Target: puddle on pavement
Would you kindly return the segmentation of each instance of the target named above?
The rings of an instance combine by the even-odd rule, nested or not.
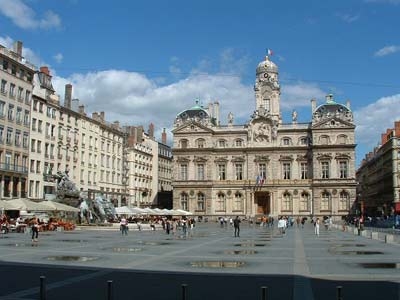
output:
[[[242,243],[238,244],[234,244],[234,246],[241,247],[262,247],[266,246],[266,244],[256,243]]]
[[[89,241],[87,240],[79,240],[81,239],[77,240],[79,239],[75,240],[64,239],[60,240],[57,240],[57,241],[69,243],[85,243]]]
[[[138,248],[122,247],[114,247],[110,249],[114,252],[126,253],[139,252],[143,250],[142,248]]]
[[[75,262],[86,262],[93,261],[99,259],[99,257],[91,256],[50,256],[45,258],[48,260],[53,261]]]
[[[171,243],[167,242],[158,242],[146,241],[144,242],[142,241],[137,242],[142,245],[156,246],[161,245],[168,245]]]
[[[331,246],[335,248],[344,247],[364,247],[367,245],[363,244],[335,244]]]
[[[400,269],[400,263],[359,263],[358,265],[364,268],[373,269]]]
[[[244,262],[236,261],[196,261],[194,262],[190,262],[190,265],[193,267],[214,268],[237,268],[242,267],[246,264]]]
[[[345,255],[374,255],[383,254],[383,252],[379,251],[345,251],[330,250],[328,251],[334,254]]]
[[[250,255],[257,254],[257,251],[253,250],[226,250],[225,249],[224,254],[233,255]]]
[[[30,243],[14,243],[4,244],[0,246],[18,247],[28,247],[37,246],[38,243],[37,242],[34,242]]]

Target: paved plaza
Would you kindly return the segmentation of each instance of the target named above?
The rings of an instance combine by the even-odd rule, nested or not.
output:
[[[330,231],[321,228],[320,236],[315,236],[313,226],[309,223],[303,228],[292,227],[283,235],[279,234],[276,228],[260,227],[242,223],[240,237],[234,237],[233,227],[222,228],[216,223],[197,223],[196,228],[185,237],[180,233],[167,235],[163,230],[149,231],[130,230],[127,236],[122,236],[118,229],[84,228],[67,232],[48,232],[40,233],[38,242],[32,243],[28,234],[12,233],[0,236],[0,265],[1,269],[0,299],[40,299],[40,276],[44,276],[45,300],[97,299],[174,299],[178,300],[223,299],[329,300],[338,299],[338,285],[340,289],[342,299],[385,300],[400,300],[400,244],[389,243],[334,229]]]

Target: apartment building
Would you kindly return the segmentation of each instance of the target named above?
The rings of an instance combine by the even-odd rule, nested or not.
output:
[[[368,216],[389,216],[395,213],[400,214],[400,121],[396,121],[393,128],[389,128],[381,136],[380,145],[366,155],[356,173],[356,178],[358,183],[357,188],[357,205],[356,210],[362,214]]]
[[[31,102],[33,87],[33,80],[36,67],[27,61],[22,55],[23,47],[22,42],[19,41],[14,44],[14,49],[8,49],[0,44],[0,152],[0,199],[23,197],[27,196],[27,183],[28,179],[29,157],[30,111]]]

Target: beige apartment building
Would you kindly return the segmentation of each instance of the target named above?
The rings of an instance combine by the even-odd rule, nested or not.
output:
[[[67,175],[75,185],[77,191],[88,192],[91,197],[97,193],[101,193],[116,203],[122,199],[123,195],[122,172],[123,136],[118,123],[110,124],[106,122],[104,112],[98,113],[93,113],[91,118],[86,115],[83,105],[79,105],[79,99],[72,99],[72,85],[67,84],[65,90],[64,105],[62,106],[58,95],[56,95],[51,83],[51,76],[48,68],[42,66],[36,76],[32,107],[32,114],[30,147],[29,198],[35,199],[52,198],[60,189],[58,175]]]
[[[27,195],[29,144],[30,109],[33,86],[33,79],[36,67],[25,60],[22,54],[22,42],[16,42],[13,49],[8,49],[0,45],[0,148],[0,199],[5,199],[23,197]]]
[[[129,126],[125,128],[127,134],[126,155],[127,184],[126,188],[127,200],[124,205],[142,207],[156,207],[158,203],[159,192],[172,190],[171,180],[172,170],[172,152],[170,147],[166,143],[166,136],[165,129],[162,135],[162,142],[157,142],[154,137],[154,125],[150,124],[148,132],[144,132],[142,127]]]
[[[299,123],[296,110],[292,112],[292,122],[286,123],[282,122],[280,91],[278,67],[267,56],[256,68],[254,112],[246,124],[235,124],[233,113],[228,115],[225,122],[221,122],[219,114],[220,109],[218,100],[205,107],[198,104],[178,114],[174,122],[173,137],[173,207],[191,211],[194,215],[216,217],[237,215],[249,217],[289,215],[294,216],[331,216],[338,218],[348,214],[356,198],[354,121],[349,102],[342,104],[335,101],[332,95],[328,95],[324,103],[318,105],[316,100],[311,100],[311,122]]]
[[[394,128],[387,129],[387,131],[381,135],[381,141],[379,146],[365,156],[357,172],[357,211],[365,216],[373,216],[377,217],[386,216],[390,216],[394,214],[400,214],[400,121],[394,122]]]

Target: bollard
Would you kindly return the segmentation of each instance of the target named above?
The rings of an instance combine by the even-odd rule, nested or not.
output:
[[[261,286],[261,300],[267,300],[267,293],[268,287],[263,286],[262,288]]]
[[[45,280],[45,276],[40,276],[40,300],[46,300],[46,295]]]
[[[187,300],[187,284],[182,284],[182,300]]]
[[[341,293],[342,287],[343,286],[337,286],[337,300],[343,300]]]
[[[112,280],[108,280],[107,283],[107,300],[112,300],[112,285],[113,281]]]

